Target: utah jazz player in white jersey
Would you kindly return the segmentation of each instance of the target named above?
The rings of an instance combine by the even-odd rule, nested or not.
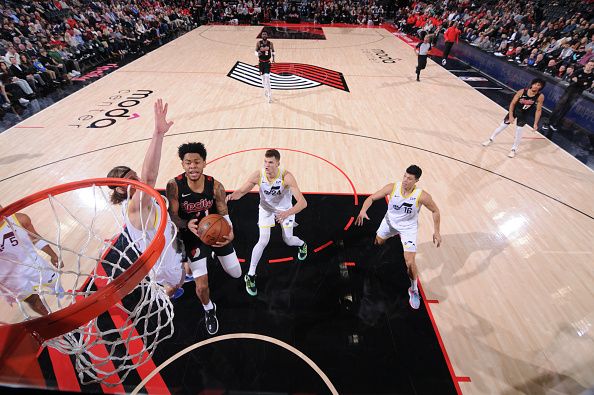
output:
[[[307,207],[307,201],[301,192],[293,175],[285,169],[280,168],[280,152],[274,149],[265,151],[264,168],[251,174],[247,181],[237,190],[227,196],[227,201],[239,199],[249,192],[254,186],[258,185],[260,197],[259,212],[259,239],[252,252],[249,271],[245,278],[247,293],[253,296],[257,295],[255,280],[257,266],[270,237],[271,228],[275,226],[275,221],[282,225],[282,239],[287,245],[299,247],[298,254],[298,260],[304,260],[307,256],[307,245],[304,241],[293,235],[293,229],[296,225],[295,215]],[[292,205],[293,195],[296,200],[296,205]]]
[[[137,193],[132,189],[129,194],[126,187],[110,187],[113,191],[111,197],[112,204],[122,204],[127,231],[140,253],[144,252],[148,245],[154,238],[161,215],[166,216],[167,224],[165,232],[166,243],[162,253],[151,272],[156,282],[162,285],[169,296],[179,297],[184,290],[180,287],[183,283],[184,273],[181,254],[176,252],[173,246],[175,231],[174,226],[167,213],[161,213],[153,198],[144,193]],[[154,188],[158,176],[163,140],[164,136],[174,123],[166,120],[168,106],[158,99],[154,106],[155,120],[155,128],[150,145],[145,155],[141,176],[140,178],[135,171],[126,166],[116,166],[108,173],[107,178],[125,178],[143,182]]]
[[[441,245],[440,226],[440,211],[430,195],[425,191],[415,186],[423,171],[417,165],[411,165],[407,169],[401,182],[393,183],[387,185],[367,198],[364,202],[356,221],[357,225],[362,226],[364,219],[369,219],[367,211],[374,201],[384,198],[389,195],[388,210],[376,233],[375,244],[382,245],[389,238],[399,234],[403,245],[405,262],[411,282],[409,290],[409,302],[412,308],[418,309],[420,305],[420,300],[417,283],[418,272],[415,261],[418,226],[418,213],[424,204],[433,214],[434,227],[433,240],[437,247]]]
[[[47,242],[37,237],[37,233],[31,221],[30,217],[22,213],[17,213],[5,218],[0,217],[0,293],[4,295],[6,300],[11,304],[17,300],[25,302],[32,310],[41,315],[47,315],[48,311],[37,293],[41,291],[40,287],[46,287],[60,291],[61,287],[57,280],[56,268],[58,268],[58,256]],[[38,254],[37,250],[43,251],[50,257],[53,267],[42,257]],[[0,210],[4,207],[0,206]]]

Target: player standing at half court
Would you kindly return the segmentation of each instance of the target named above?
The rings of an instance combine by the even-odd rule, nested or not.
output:
[[[257,42],[255,54],[259,60],[259,68],[265,95],[265,96],[270,104],[272,101],[272,97],[270,79],[270,74],[271,62],[274,62],[275,56],[274,47],[273,43],[268,40],[268,35],[265,31],[261,33],[262,40]]]
[[[533,132],[538,131],[538,124],[541,116],[544,100],[544,96],[541,92],[545,85],[544,79],[533,79],[529,88],[518,90],[510,104],[508,113],[501,124],[492,134],[489,139],[481,144],[486,147],[492,143],[496,136],[502,132],[505,128],[516,120],[516,127],[514,143],[508,157],[513,159],[516,154],[522,138],[523,130],[523,126],[529,122],[529,118],[534,115]]]
[[[411,284],[408,290],[409,296],[409,302],[412,308],[418,309],[420,305],[420,299],[417,282],[418,272],[415,261],[416,251],[416,242],[418,230],[418,213],[424,204],[432,213],[434,225],[433,241],[438,248],[441,244],[440,227],[440,211],[429,193],[415,186],[423,172],[417,165],[411,165],[406,170],[401,182],[388,184],[378,191],[371,195],[365,200],[355,223],[360,226],[363,224],[364,219],[369,219],[367,211],[374,201],[384,198],[389,195],[388,209],[377,231],[374,243],[382,246],[388,239],[399,234],[404,250],[404,257]]]
[[[304,260],[307,256],[307,244],[299,238],[293,235],[293,229],[296,225],[295,215],[307,207],[307,201],[301,192],[293,175],[287,170],[280,168],[280,154],[278,150],[270,149],[265,152],[263,169],[254,171],[245,183],[237,190],[227,196],[227,201],[238,200],[250,191],[254,186],[258,185],[260,198],[259,211],[259,239],[252,252],[249,271],[244,277],[248,294],[253,296],[257,296],[256,279],[256,270],[260,259],[270,239],[271,228],[275,226],[275,221],[282,225],[282,239],[288,246],[298,246],[298,260]],[[296,204],[292,205],[292,196],[295,196]]]

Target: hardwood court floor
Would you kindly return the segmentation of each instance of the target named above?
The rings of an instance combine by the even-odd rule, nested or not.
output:
[[[323,28],[327,40],[274,40],[278,62],[308,64],[343,73],[349,92],[327,86],[295,90],[274,90],[274,104],[265,103],[262,90],[226,76],[237,62],[255,65],[253,50],[260,27],[203,26],[90,85],[0,135],[0,187],[3,204],[42,188],[77,179],[103,176],[115,164],[127,164],[139,170],[152,128],[152,101],[160,96],[170,103],[170,116],[176,123],[165,140],[158,187],[181,171],[175,148],[185,141],[203,141],[212,159],[239,152],[212,163],[205,169],[230,190],[237,188],[261,163],[262,151],[251,148],[281,147],[282,163],[295,174],[303,192],[351,193],[352,187],[341,171],[349,177],[358,193],[371,193],[387,183],[399,180],[406,167],[414,162],[425,171],[418,185],[430,192],[441,209],[443,245],[439,250],[431,246],[432,218],[424,209],[420,221],[418,264],[427,299],[440,302],[429,305],[452,364],[457,383],[464,394],[535,392],[577,393],[594,385],[594,336],[591,329],[594,318],[594,198],[594,173],[562,150],[528,130],[515,160],[506,157],[513,138],[511,127],[488,149],[480,145],[506,114],[503,109],[431,61],[418,82],[413,79],[417,59],[410,47],[385,29]],[[377,57],[379,49],[396,61],[385,64]],[[42,230],[44,218],[36,218]]]

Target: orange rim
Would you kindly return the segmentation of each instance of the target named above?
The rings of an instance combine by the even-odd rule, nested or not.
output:
[[[84,299],[49,315],[14,324],[0,325],[0,376],[3,372],[8,360],[12,359],[15,363],[23,353],[30,354],[19,347],[21,342],[30,343],[32,338],[36,341],[38,348],[45,341],[71,331],[87,323],[110,308],[133,290],[136,286],[149,272],[159,257],[165,245],[165,238],[164,233],[167,222],[167,216],[162,215],[155,237],[138,259],[124,272],[108,284]],[[167,209],[164,199],[157,191],[147,185],[137,181],[128,179],[104,178],[95,178],[68,183],[43,190],[21,199],[7,206],[0,210],[0,218],[7,217],[35,203],[47,199],[50,195],[54,196],[78,189],[93,186],[131,186],[148,194],[156,200],[162,213],[166,213]],[[37,356],[33,353],[32,360]]]

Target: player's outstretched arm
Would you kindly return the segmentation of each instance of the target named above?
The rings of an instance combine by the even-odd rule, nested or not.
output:
[[[433,241],[437,248],[440,246],[442,241],[440,233],[440,211],[436,204],[429,193],[423,191],[419,199],[420,199],[419,204],[424,205],[432,212],[432,214],[434,225]]]
[[[215,203],[217,210],[218,214],[222,215],[229,224],[231,228],[231,230],[228,236],[222,236],[227,240],[224,242],[218,242],[214,245],[217,247],[221,247],[226,245],[230,243],[234,238],[233,224],[230,219],[228,212],[228,207],[226,201],[226,192],[224,186],[219,182],[215,180],[214,189],[214,193]]]
[[[250,175],[248,179],[240,188],[236,190],[232,193],[226,196],[225,200],[226,202],[234,200],[238,200],[253,189],[253,187],[259,183],[259,178],[260,172],[256,171]]]
[[[164,136],[174,123],[166,120],[168,108],[168,104],[163,104],[162,99],[158,99],[154,104],[154,132],[148,149],[145,155],[140,178],[145,183],[152,187],[155,186],[158,175],[160,163],[163,140]],[[135,214],[139,212],[141,207],[145,210],[150,209],[151,197],[145,193],[135,193],[129,205],[129,214],[134,224],[135,221]]]
[[[295,197],[296,203],[292,208],[283,212],[276,214],[276,218],[277,222],[282,223],[288,216],[296,214],[300,212],[307,207],[307,202],[305,198],[299,188],[297,182],[295,178],[291,173],[287,171],[284,178],[285,185],[291,189],[291,194]]]
[[[158,175],[160,163],[163,140],[164,136],[173,124],[173,121],[167,121],[168,103],[163,104],[162,99],[158,99],[154,104],[154,132],[148,149],[145,155],[141,174],[141,178],[143,182],[153,187],[155,186]]]
[[[355,222],[355,224],[359,226],[363,225],[364,219],[370,220],[367,215],[367,211],[371,206],[374,201],[381,199],[388,195],[393,191],[395,184],[391,183],[386,185],[381,189],[377,191],[368,197],[364,202]]]

